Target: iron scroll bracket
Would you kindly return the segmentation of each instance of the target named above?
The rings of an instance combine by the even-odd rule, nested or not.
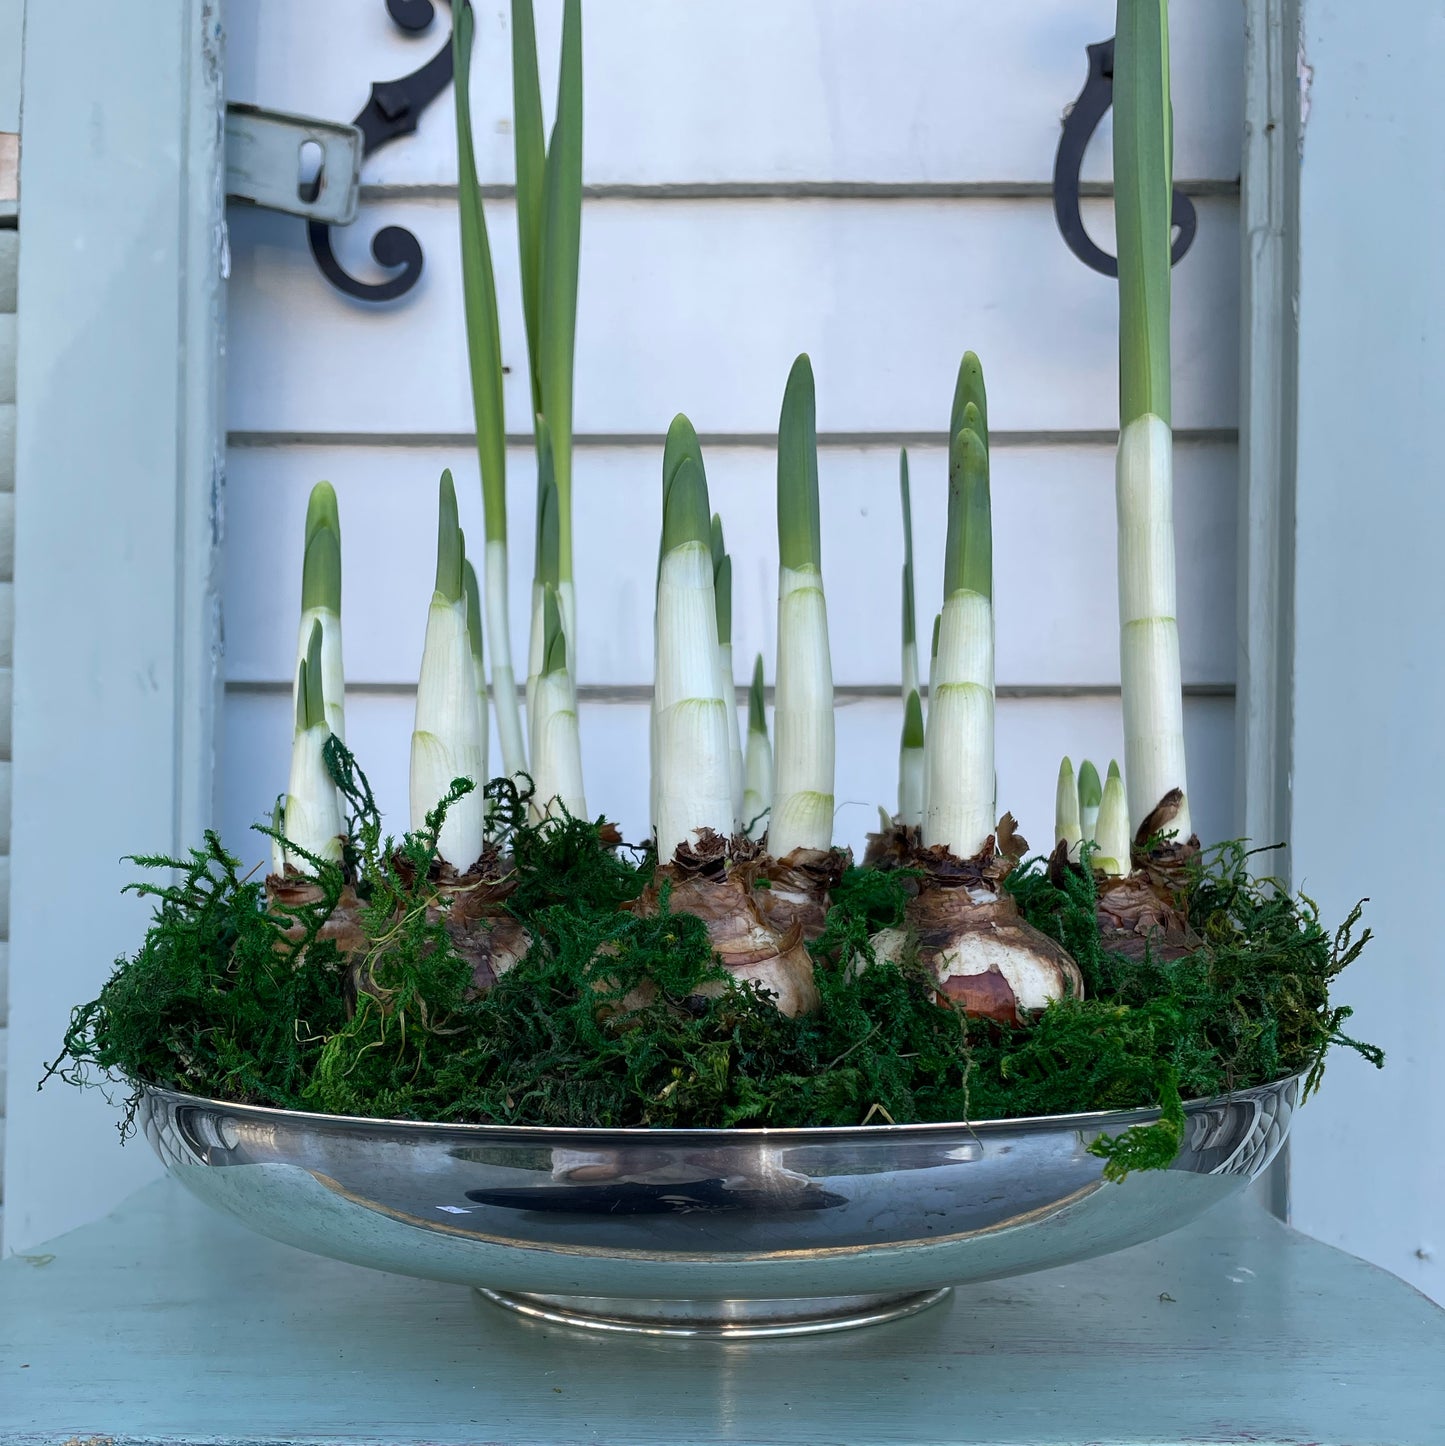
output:
[[[445,46],[417,70],[396,80],[373,82],[367,103],[352,123],[362,131],[363,158],[391,141],[416,131],[422,113],[446,88],[454,76],[450,35]],[[307,227],[312,254],[324,276],[339,290],[357,299],[377,303],[395,300],[414,288],[423,271],[423,252],[415,235],[403,227],[389,224],[378,231],[371,243],[371,254],[379,265],[397,273],[377,283],[362,282],[345,271],[333,252],[329,225],[312,220]],[[390,19],[404,31],[417,36],[429,28],[435,16],[434,0],[385,0]]]
[[[1090,268],[1108,277],[1118,277],[1117,258],[1104,251],[1089,236],[1083,224],[1080,201],[1080,174],[1084,153],[1097,126],[1112,105],[1115,43],[1112,38],[1087,46],[1089,70],[1085,85],[1065,118],[1056,157],[1053,180],[1053,204],[1058,227],[1069,249]],[[1172,194],[1171,219],[1175,233],[1171,248],[1171,262],[1177,265],[1192,245],[1197,231],[1197,215],[1191,199],[1176,188]]]

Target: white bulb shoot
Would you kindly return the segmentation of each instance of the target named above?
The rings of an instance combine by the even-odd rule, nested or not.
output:
[[[314,872],[314,866],[299,851],[333,863],[341,860],[343,823],[338,791],[325,764],[324,748],[332,733],[326,720],[322,686],[322,630],[320,622],[314,622],[306,656],[298,668],[298,701],[289,780],[283,813],[286,837],[294,849],[286,849],[284,862],[304,875]]]
[[[1120,876],[1130,872],[1131,862],[1129,817],[1124,784],[1116,768],[1111,770],[1104,786],[1102,800],[1097,821],[1096,836],[1097,850],[1092,859],[1093,867],[1110,876]]]
[[[1130,422],[1121,436],[1117,457],[1121,668],[1125,745],[1124,767],[1131,825],[1136,829],[1172,788],[1186,789],[1181,663],[1176,608],[1175,558],[1172,507],[1172,444],[1169,426],[1158,416],[1143,415]],[[1182,841],[1193,833],[1186,802],[1173,823]]]
[[[573,684],[567,663],[566,637],[560,602],[555,586],[548,584],[543,591],[543,658],[536,684],[532,739],[532,774],[535,791],[529,810],[534,821],[557,816],[560,809],[580,818],[587,813],[582,774],[580,735]]]
[[[1079,860],[1082,837],[1078,791],[1071,760],[1066,756],[1061,762],[1057,784],[1056,799],[1055,844],[1066,844],[1068,858],[1072,861]]]
[[[742,823],[750,838],[761,839],[766,835],[772,794],[773,759],[765,712],[763,659],[760,653],[756,658],[749,696],[749,715],[745,767],[745,784],[742,808]]]
[[[737,704],[731,632],[732,612],[732,562],[725,549],[721,517],[714,513],[711,522],[711,543],[717,625],[719,680],[720,693],[728,706],[730,753],[730,770],[734,816],[732,831],[739,832],[743,825],[744,762]]]
[[[926,731],[925,805],[922,838],[925,847],[944,846],[959,859],[976,856],[995,831],[994,688],[994,629],[992,599],[992,547],[989,466],[982,374],[976,356],[968,353],[960,370],[959,392],[966,400],[955,399],[955,414],[960,426],[951,439],[948,524],[945,554],[945,600],[938,631]]]
[[[795,361],[787,383],[779,427],[778,484],[779,587],[777,668],[774,714],[775,747],[773,798],[767,846],[774,857],[785,858],[795,849],[826,850],[832,846],[834,805],[835,733],[832,668],[821,564],[814,382],[810,360],[804,354]]]
[[[1120,339],[1120,437],[1116,466],[1121,670],[1129,818],[1135,831],[1167,795],[1176,789],[1187,798],[1179,640],[1175,611],[1175,560],[1172,509],[1171,359],[1172,128],[1167,0],[1118,0],[1114,78],[1114,160]],[[1182,840],[1193,834],[1186,800],[1172,822]]]
[[[479,786],[489,779],[489,712],[484,659],[483,630],[478,579],[470,559],[464,559],[464,586],[466,590],[468,636],[473,666],[473,677],[479,715],[480,773]]]
[[[730,731],[719,663],[713,562],[705,485],[700,466],[689,456],[665,489],[663,543],[657,594],[654,701],[655,738],[657,743],[656,838],[658,860],[669,863],[681,846],[696,843],[699,830],[709,829],[726,837],[733,832],[735,815],[732,782]]]
[[[328,726],[337,739],[345,741],[344,682],[341,618],[341,562],[339,514],[335,492],[328,482],[320,482],[312,489],[307,510],[302,588],[302,606],[293,671],[293,710],[299,703],[299,689],[294,683],[307,654],[314,625],[322,626],[321,680]]]
[[[1102,799],[1102,786],[1097,769],[1092,761],[1085,759],[1079,770],[1077,787],[1081,837],[1082,842],[1092,842],[1096,835],[1096,824]]]
[[[413,831],[423,829],[425,820],[457,778],[469,778],[477,787],[449,808],[437,841],[439,857],[463,873],[479,860],[484,848],[485,802],[481,789],[486,781],[478,693],[467,614],[463,542],[457,522],[456,501],[451,475],[446,471],[441,481],[436,585],[429,609],[417,694],[410,769],[410,821]]]

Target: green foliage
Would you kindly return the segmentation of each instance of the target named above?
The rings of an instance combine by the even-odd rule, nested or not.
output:
[[[1359,911],[1330,935],[1313,904],[1249,876],[1245,849],[1231,844],[1198,866],[1190,887],[1191,923],[1205,945],[1188,959],[1130,961],[1101,947],[1091,874],[1070,872],[1055,883],[1038,861],[1015,871],[1008,884],[1030,922],[1062,942],[1080,963],[1088,997],[1057,1002],[1021,1028],[968,1019],[943,1003],[915,965],[873,962],[869,938],[903,921],[911,872],[848,869],[814,950],[822,1008],[806,1018],[784,1019],[761,990],[735,981],[715,962],[703,922],[668,906],[644,918],[625,909],[653,876],[652,855],[610,844],[603,824],[567,816],[539,827],[526,822],[527,793],[502,778],[487,786],[494,837],[513,862],[508,908],[533,939],[528,956],[482,997],[470,997],[471,967],[455,953],[438,907],[434,845],[447,808],[472,788],[460,779],[418,833],[385,839],[372,794],[343,744],[330,741],[326,759],[351,811],[351,845],[341,867],[318,863],[317,902],[268,912],[264,886],[242,876],[213,833],[189,859],[137,858],[143,868],[176,872],[180,882],[133,886],[158,904],[139,952],[121,961],[98,999],[76,1010],[55,1073],[74,1083],[119,1077],[244,1102],[345,1114],[534,1125],[779,1126],[968,1120],[1129,1108],[1162,1109],[1161,1117],[1094,1143],[1111,1178],[1171,1162],[1183,1137],[1183,1102],[1304,1072],[1313,1088],[1329,1045],[1344,1042],[1379,1063],[1379,1053],[1341,1033],[1348,1011],[1328,1004],[1328,985],[1370,937],[1354,937]],[[319,932],[350,885],[370,948],[345,961]]]
[[[207,832],[204,845],[185,860],[141,856],[133,861],[143,868],[176,872],[180,881],[168,885],[136,884],[131,890],[157,902],[152,925],[136,955],[121,962],[97,999],[74,1011],[62,1056],[51,1071],[72,1082],[84,1082],[93,1066],[104,1075],[167,1082],[179,1090],[240,1100],[264,1099],[286,1107],[301,1107],[305,1083],[314,1069],[327,1025],[341,1022],[344,969],[333,945],[315,937],[340,895],[341,871],[323,866],[319,901],[274,915],[266,913],[262,885],[239,876],[237,861],[225,853],[215,833]],[[294,942],[286,937],[291,925],[301,925],[301,937]]]
[[[1275,881],[1251,876],[1246,846],[1237,842],[1222,845],[1194,865],[1188,890],[1190,923],[1204,947],[1180,960],[1131,960],[1103,948],[1097,925],[1092,871],[1069,872],[1056,884],[1038,864],[1015,871],[1007,883],[1029,922],[1063,944],[1081,966],[1086,998],[1052,1005],[1001,1060],[996,1078],[976,1081],[981,1108],[990,1112],[1007,1098],[1014,1113],[1055,1112],[1066,1097],[1092,1101],[1088,1108],[1126,1108],[1146,1100],[1166,1110],[1159,1123],[1096,1146],[1118,1172],[1170,1161],[1182,1136],[1181,1099],[1206,1098],[1302,1072],[1307,1095],[1317,1087],[1330,1045],[1345,1044],[1379,1066],[1384,1055],[1341,1032],[1350,1009],[1329,1006],[1328,985],[1369,943],[1368,929],[1355,938],[1361,906],[1333,934],[1322,925],[1312,900],[1293,897]]]

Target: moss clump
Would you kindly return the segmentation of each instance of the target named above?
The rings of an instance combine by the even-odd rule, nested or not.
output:
[[[1084,974],[1087,998],[1056,1002],[1022,1028],[968,1019],[946,1004],[915,965],[873,962],[869,936],[902,921],[908,873],[850,869],[835,892],[824,935],[813,944],[822,1009],[788,1020],[753,986],[737,983],[714,961],[702,921],[668,907],[646,918],[620,910],[653,876],[650,856],[617,847],[606,825],[570,818],[541,830],[525,823],[525,796],[504,780],[489,785],[495,829],[512,856],[517,881],[506,905],[534,940],[526,958],[479,998],[436,913],[435,839],[447,806],[471,787],[461,780],[423,828],[394,845],[346,751],[332,744],[331,762],[354,813],[347,860],[320,868],[321,900],[278,916],[212,833],[190,859],[138,858],[140,866],[178,873],[179,883],[134,886],[157,902],[153,923],[136,955],[121,959],[98,999],[76,1010],[54,1072],[75,1083],[122,1078],[240,1102],[343,1114],[525,1125],[723,1127],[954,1121],[1138,1107],[1163,1108],[1161,1120],[1096,1144],[1111,1176],[1170,1163],[1182,1138],[1182,1102],[1305,1072],[1313,1087],[1330,1044],[1346,1043],[1379,1063],[1379,1054],[1340,1032],[1348,1010],[1329,1006],[1328,984],[1369,939],[1354,936],[1359,910],[1334,935],[1322,928],[1314,905],[1249,876],[1245,849],[1231,844],[1198,865],[1189,890],[1191,923],[1204,945],[1186,959],[1129,961],[1101,946],[1091,876],[1072,872],[1053,878],[1038,860],[1014,872],[1008,884],[1026,918],[1070,950]],[[348,995],[348,961],[316,934],[348,881],[361,899],[371,993]]]

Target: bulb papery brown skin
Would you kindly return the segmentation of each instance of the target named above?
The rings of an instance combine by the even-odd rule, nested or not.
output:
[[[466,995],[474,999],[485,992],[528,954],[532,938],[505,906],[518,881],[509,861],[491,844],[478,862],[463,875],[443,861],[434,864],[428,880],[433,891],[426,910],[428,922],[443,924],[455,953],[472,967],[472,981]],[[385,955],[368,954],[354,962],[347,983],[348,998],[354,1002],[364,992],[386,1005]],[[410,871],[407,861],[398,853],[391,862],[404,879]]]
[[[664,884],[670,885],[669,910],[675,914],[690,914],[702,920],[718,960],[739,982],[750,982],[772,993],[779,1011],[790,1017],[815,1012],[821,1004],[801,922],[782,929],[770,920],[763,906],[769,889],[755,887],[762,859],[744,840],[729,841],[705,829],[693,844],[679,848],[672,862],[659,867],[644,893],[627,907],[644,917],[657,913]],[[721,982],[698,991],[707,996],[722,992]]]
[[[863,867],[883,871],[905,867],[921,844],[921,826],[904,824],[879,807],[879,830],[866,835]]]
[[[483,994],[513,967],[523,961],[532,945],[532,937],[505,906],[516,886],[516,876],[491,849],[472,873],[454,881],[438,880],[436,915],[446,927],[451,946],[472,968],[472,996]]]
[[[360,922],[363,906],[352,885],[346,882],[332,911],[317,933],[317,940],[333,943],[343,958],[364,952],[370,944]],[[265,891],[268,909],[273,914],[321,902],[325,893],[314,878],[306,877],[289,867],[284,874],[271,873],[265,880]],[[295,944],[304,937],[304,926],[298,920],[285,927],[284,937]]]
[[[852,860],[849,850],[837,848],[825,850],[798,848],[782,859],[764,855],[753,866],[754,878],[766,881],[765,887],[754,888],[763,916],[776,929],[784,933],[796,925],[802,929],[804,941],[810,942],[823,933],[832,893]]]
[[[1076,962],[1061,945],[1026,923],[1002,882],[1027,846],[1013,831],[1012,816],[1004,815],[997,841],[991,836],[977,856],[963,861],[940,847],[916,849],[906,866],[920,870],[916,895],[907,906],[904,927],[880,931],[872,940],[875,958],[900,963],[911,956],[932,975],[940,994],[969,1016],[1015,1026],[1056,999],[1084,997],[1083,981]]]
[[[1134,839],[1129,871],[1118,876],[1095,870],[1097,897],[1096,914],[1103,946],[1111,952],[1140,961],[1147,955],[1160,960],[1174,960],[1197,952],[1203,943],[1189,925],[1186,905],[1191,865],[1199,852],[1198,838],[1158,840],[1160,835],[1169,834],[1185,803],[1181,790],[1171,790],[1144,819]]]

